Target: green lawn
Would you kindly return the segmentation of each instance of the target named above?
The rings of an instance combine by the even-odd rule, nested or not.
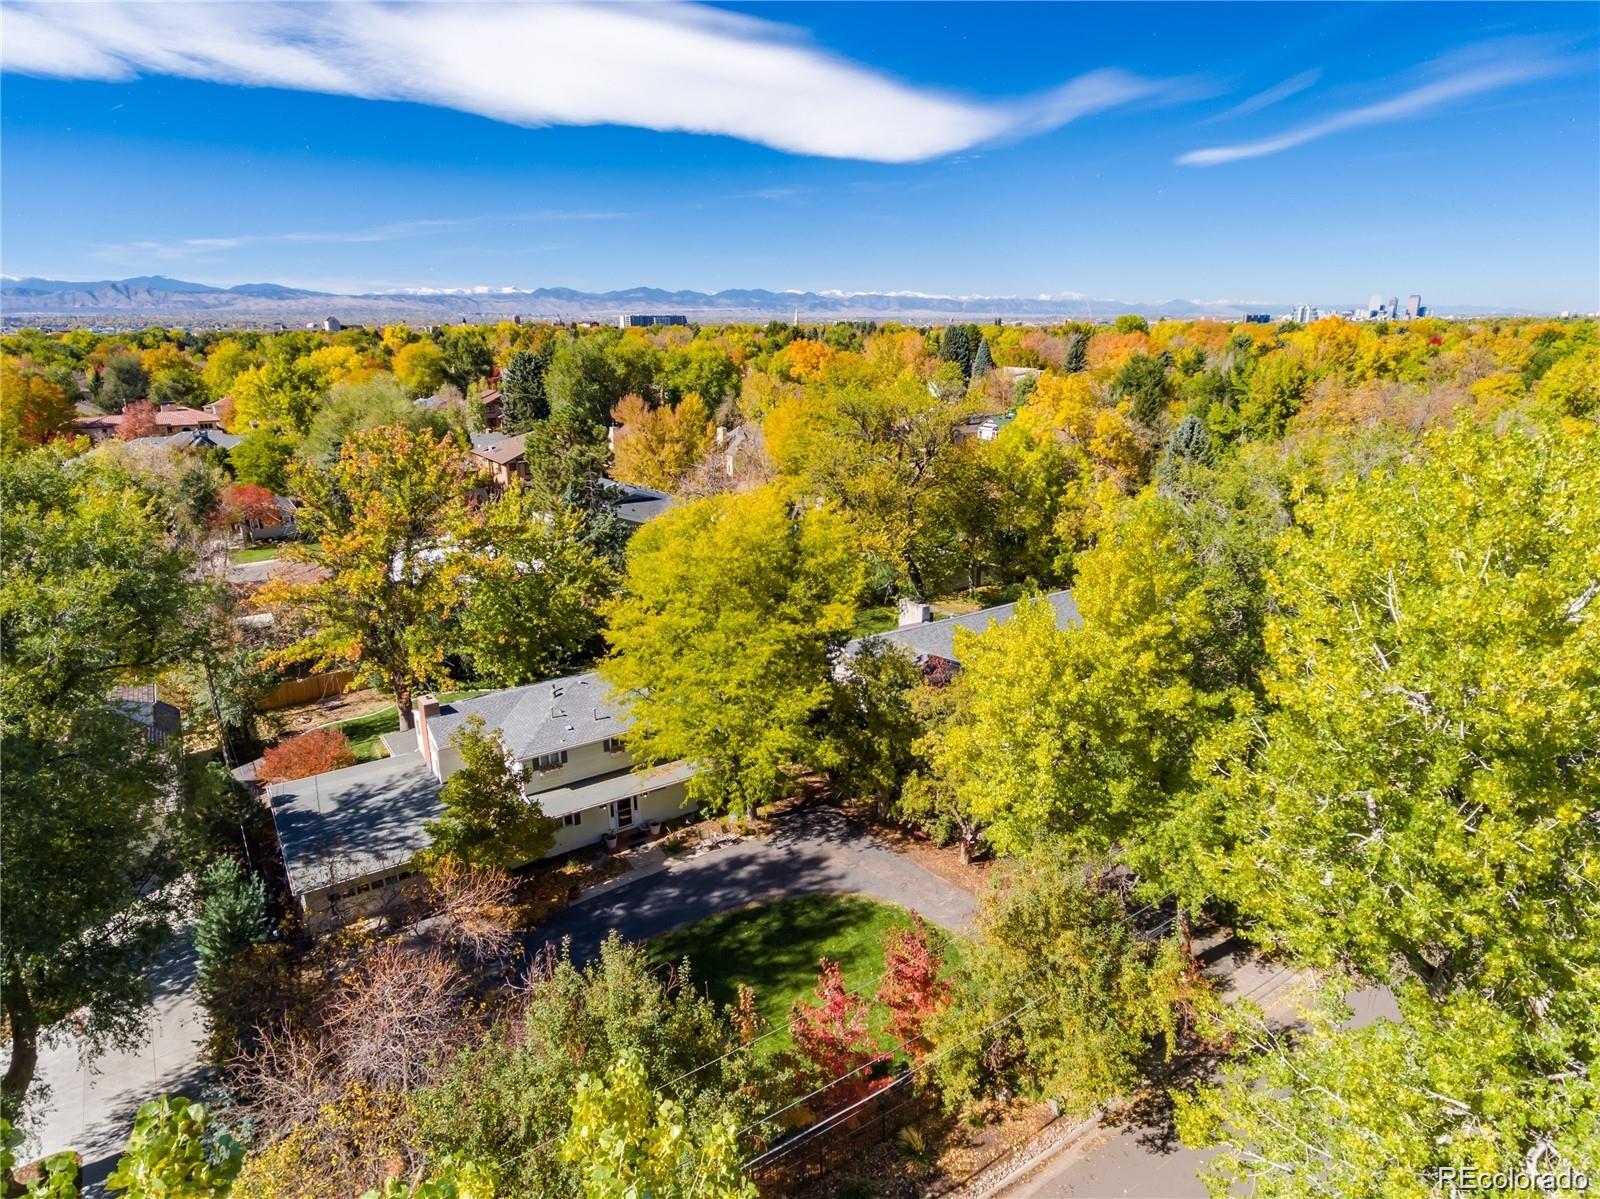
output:
[[[358,762],[366,762],[384,756],[381,740],[382,735],[398,731],[400,724],[397,710],[393,705],[359,717],[333,723],[327,726],[343,731]],[[483,689],[442,693],[439,698],[443,704],[476,697],[489,693]]]
[[[872,994],[883,969],[883,944],[887,933],[911,925],[910,913],[901,908],[857,896],[801,896],[725,913],[666,934],[649,945],[654,960],[667,965],[689,957],[694,984],[720,1006],[735,1001],[737,984],[752,986],[761,1015],[775,1027],[788,1023],[794,1000],[813,994],[821,956],[840,961],[847,988]],[[773,1050],[792,1046],[792,1038],[786,1033],[771,1037],[764,1045]],[[874,1027],[882,1030],[882,1011],[874,1013]],[[950,955],[949,939],[935,928]]]
[[[265,544],[245,547],[232,550],[229,555],[230,561],[235,564],[246,564],[274,560],[279,556],[280,546],[276,544]]]
[[[894,629],[898,622],[898,610],[896,606],[886,605],[859,609],[856,614],[854,626],[851,632],[852,639]]]

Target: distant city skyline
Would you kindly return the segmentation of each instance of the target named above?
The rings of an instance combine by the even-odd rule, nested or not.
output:
[[[975,296],[1084,295],[1138,301],[1359,307],[1375,286],[1436,297],[1436,307],[1593,311],[1600,307],[1600,18],[1594,5],[706,5],[634,6],[169,4],[147,7],[15,3],[0,6],[0,268],[8,275],[91,281],[158,274],[215,285],[262,281],[337,293],[480,287],[781,289]]]

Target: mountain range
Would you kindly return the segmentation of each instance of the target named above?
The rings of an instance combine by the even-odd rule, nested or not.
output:
[[[1280,302],[1171,300],[1153,303],[1061,293],[1047,296],[953,296],[906,292],[786,291],[735,288],[712,293],[644,287],[598,292],[561,288],[422,288],[358,294],[323,292],[268,283],[250,283],[221,287],[158,276],[92,281],[75,281],[0,276],[0,313],[9,325],[30,318],[46,323],[149,323],[295,325],[330,317],[349,323],[484,321],[520,316],[535,319],[613,319],[625,313],[679,313],[693,320],[718,321],[784,319],[796,316],[816,320],[868,319],[939,323],[957,319],[1003,318],[1037,322],[1101,318],[1129,312],[1149,316],[1238,318],[1248,312],[1282,314],[1292,305]],[[1457,307],[1459,313],[1502,311],[1486,308]]]
[[[778,291],[762,289],[730,289],[713,293],[645,287],[599,292],[562,288],[423,288],[356,294],[322,292],[270,283],[246,283],[224,288],[154,275],[114,280],[79,281],[6,277],[0,280],[0,311],[13,322],[21,317],[153,319],[172,316],[190,322],[297,324],[330,316],[346,322],[372,322],[424,318],[432,321],[501,319],[516,315],[535,318],[606,319],[629,313],[679,313],[696,320],[748,320],[786,318],[912,320],[1015,318],[1034,320],[1089,319],[1117,314],[1238,316],[1247,311],[1281,312],[1287,305],[1175,300],[1151,304],[1065,293],[1049,296],[949,296],[910,292]]]

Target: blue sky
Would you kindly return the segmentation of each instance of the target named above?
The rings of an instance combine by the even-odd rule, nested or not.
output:
[[[336,290],[469,286],[754,287],[1028,295],[1070,293],[1147,302],[1178,298],[1334,303],[1419,291],[1431,304],[1600,309],[1600,7],[1593,5],[850,4],[559,8],[510,5],[5,4],[0,8],[0,263],[6,274],[88,279],[157,273],[221,284],[263,280]]]

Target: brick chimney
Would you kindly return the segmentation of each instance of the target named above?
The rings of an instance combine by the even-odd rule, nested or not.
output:
[[[414,702],[414,724],[417,737],[419,750],[424,760],[437,776],[439,768],[434,760],[428,726],[429,718],[440,715],[441,707],[439,700],[432,693],[417,698]]]

